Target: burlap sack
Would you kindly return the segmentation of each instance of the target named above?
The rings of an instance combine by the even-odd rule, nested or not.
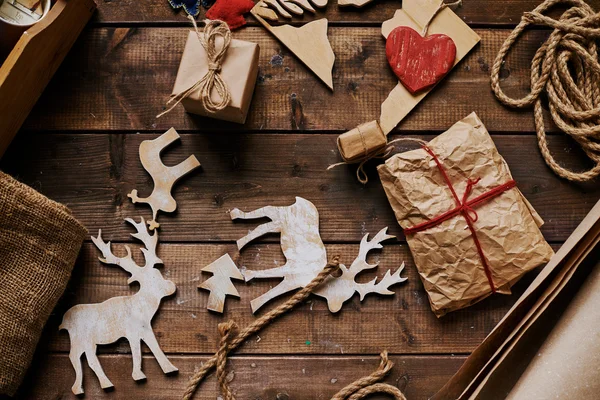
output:
[[[50,200],[29,187],[0,172],[0,395],[14,395],[24,376],[33,356],[36,346],[49,315],[64,291],[83,241],[87,234],[86,229],[74,218],[66,207]]]

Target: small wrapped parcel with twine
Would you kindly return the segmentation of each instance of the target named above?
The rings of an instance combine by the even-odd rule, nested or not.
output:
[[[233,39],[227,24],[221,21],[207,21],[203,32],[198,31],[195,20],[191,18],[194,25],[194,30],[190,31],[183,53],[172,95],[165,110],[156,117],[160,117],[170,112],[181,103],[187,112],[195,114],[242,124],[245,122],[253,95],[258,73],[259,45],[255,43]]]
[[[404,232],[420,276],[429,298],[432,309],[438,318],[449,312],[469,306],[494,293],[510,294],[510,288],[527,272],[547,262],[554,253],[539,231],[543,221],[518,189],[505,161],[498,152],[487,130],[476,114],[472,113],[445,132],[416,150],[395,154],[377,169],[389,201]]]

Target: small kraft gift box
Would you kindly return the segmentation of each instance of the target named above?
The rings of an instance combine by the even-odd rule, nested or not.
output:
[[[421,279],[427,292],[432,310],[438,317],[473,304],[494,293],[510,294],[510,287],[527,272],[547,262],[554,252],[538,229],[544,222],[518,189],[505,161],[498,152],[487,130],[476,114],[473,113],[419,149],[397,154],[388,159],[378,170],[384,189],[398,221],[403,229]]]
[[[259,45],[255,43],[239,40],[231,39],[220,63],[215,64],[210,58],[206,49],[199,39],[203,33],[190,30],[184,50],[173,91],[173,96],[180,95],[196,85],[208,74],[211,69],[220,76],[225,85],[224,90],[229,92],[229,100],[224,108],[211,110],[207,108],[200,89],[195,90],[184,97],[181,102],[187,112],[199,115],[242,124],[245,122],[253,95],[258,73]],[[218,49],[223,47],[225,40],[221,35],[206,41],[208,45]],[[223,98],[216,85],[209,88],[212,102],[218,104]]]

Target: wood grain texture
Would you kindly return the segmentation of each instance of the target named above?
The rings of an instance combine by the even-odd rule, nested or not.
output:
[[[161,219],[161,237],[163,241],[235,242],[261,222],[231,222],[229,211],[236,207],[247,211],[268,205],[283,206],[290,205],[296,196],[302,196],[315,204],[320,214],[320,235],[326,243],[358,243],[366,232],[375,233],[387,225],[390,234],[403,237],[376,173],[374,163],[367,165],[370,181],[366,187],[357,182],[352,165],[327,171],[327,166],[338,161],[335,135],[305,134],[290,135],[268,134],[182,134],[181,144],[175,144],[163,154],[164,165],[175,165],[193,153],[202,164],[202,169],[184,177],[174,188],[173,193],[178,203],[178,211]],[[45,134],[24,134],[17,138],[0,165],[4,171],[15,176],[54,200],[65,203],[93,234],[102,229],[105,238],[117,241],[130,241],[129,232],[122,220],[127,217],[151,216],[148,206],[131,204],[125,196],[134,188],[149,194],[152,187],[151,177],[145,172],[137,155],[141,140],[156,138],[158,134]],[[564,241],[595,203],[600,193],[598,185],[575,185],[562,180],[550,172],[538,151],[535,136],[494,135],[493,139],[500,152],[505,158],[519,187],[547,223],[541,229],[548,241]],[[574,168],[582,167],[577,161],[581,154],[571,142],[562,136],[551,136],[549,144],[561,161]],[[481,120],[487,121],[485,113],[480,113]],[[405,146],[400,146],[399,150],[410,150]],[[429,140],[433,136],[420,136]]]
[[[98,2],[98,12],[95,21],[99,23],[146,22],[156,23],[160,22],[179,23],[186,24],[185,14],[173,11],[167,2],[158,2],[150,0],[128,0],[110,1],[104,0]],[[540,0],[465,0],[457,13],[466,23],[480,25],[515,25],[519,22],[523,12],[530,11],[539,4]],[[294,23],[303,23],[326,16],[332,23],[377,24],[391,17],[396,9],[401,8],[401,3],[397,0],[375,0],[361,9],[354,9],[350,7],[338,7],[336,0],[329,0],[328,8],[322,9],[316,8],[316,15],[306,11],[303,18],[294,17]],[[600,2],[596,0],[588,0],[589,4],[597,10],[600,9]],[[248,19],[250,24],[257,24],[250,16]],[[203,10],[199,19],[203,18]]]
[[[367,28],[329,28],[329,37],[337,59],[333,72],[335,92],[331,93],[308,69],[262,28],[248,28],[234,33],[235,38],[258,43],[261,49],[258,81],[246,124],[242,126],[188,114],[180,107],[159,119],[154,118],[163,110],[172,90],[189,28],[102,28],[90,30],[84,34],[47,89],[25,125],[26,130],[58,130],[165,131],[174,125],[180,133],[191,130],[214,131],[231,131],[264,130],[274,132],[331,130],[343,132],[380,116],[381,105],[398,82],[386,61],[384,40],[379,27]],[[481,116],[490,132],[534,132],[533,112],[529,110],[516,111],[503,107],[495,98],[490,88],[489,68],[509,30],[476,30],[482,39],[480,44],[458,65],[398,127],[400,131],[442,131],[473,111]],[[511,95],[524,94],[529,84],[530,63],[537,48],[547,35],[546,31],[532,31],[527,34],[508,60],[508,67],[502,71],[503,87]],[[556,131],[555,126],[547,122],[549,131]]]
[[[327,400],[346,385],[363,376],[369,375],[379,364],[378,355],[354,357],[256,357],[232,357],[228,367],[232,372],[230,386],[237,398],[247,400]],[[173,360],[181,367],[178,375],[166,376],[160,374],[159,367],[152,359],[144,358],[144,367],[152,378],[146,382],[136,383],[130,379],[131,367],[130,357],[121,355],[107,355],[98,357],[117,387],[114,392],[103,392],[89,369],[85,371],[85,381],[89,388],[89,399],[132,399],[159,400],[180,398],[193,372],[207,357],[174,356]],[[385,381],[398,387],[412,400],[425,400],[434,394],[458,369],[464,360],[464,356],[449,356],[421,357],[403,355],[389,357],[396,365]],[[23,387],[19,398],[36,400],[77,399],[68,389],[72,375],[67,354],[52,354],[40,356],[38,365],[32,370]],[[194,398],[198,400],[213,400],[217,397],[215,376],[211,375],[202,385]],[[372,397],[371,400],[382,400],[388,397]]]
[[[0,158],[4,153],[11,141],[20,128],[53,75],[90,18],[96,6],[92,0],[71,1],[59,0],[43,19],[23,33],[5,61],[0,53]]]
[[[380,251],[374,252],[368,258],[370,262],[380,262],[379,268],[359,274],[357,282],[367,282],[375,277],[382,278],[388,269],[396,269],[405,261],[403,276],[409,280],[389,288],[396,293],[392,296],[370,295],[360,302],[357,295],[353,296],[337,314],[331,314],[324,299],[314,296],[289,315],[284,316],[249,341],[236,352],[243,354],[377,354],[385,348],[394,353],[415,354],[468,353],[479,344],[508,310],[536,273],[528,274],[516,285],[512,296],[493,296],[469,308],[451,313],[440,319],[436,318],[431,310],[424,290],[406,245],[391,241]],[[279,279],[235,284],[241,299],[229,298],[224,315],[207,311],[208,293],[196,287],[207,278],[201,268],[227,252],[242,270],[261,270],[283,265],[285,261],[278,244],[265,244],[252,246],[239,253],[234,245],[164,244],[159,247],[158,254],[164,262],[163,275],[178,286],[175,296],[164,299],[152,325],[161,348],[168,354],[207,354],[215,352],[219,337],[216,325],[233,318],[242,328],[255,320],[250,307],[251,300],[277,284]],[[137,292],[137,287],[127,287],[127,275],[120,270],[102,265],[97,259],[98,251],[89,243],[84,246],[73,276],[65,295],[53,313],[44,333],[45,345],[49,351],[65,352],[69,351],[69,336],[57,329],[63,314],[71,305],[82,303],[97,303],[116,296],[127,296]],[[358,253],[360,245],[326,245],[329,256],[340,254],[341,262],[349,265]],[[100,347],[99,353],[130,353],[129,343],[121,341],[114,345]],[[288,299],[288,295],[274,301],[265,307],[270,309]],[[122,248],[115,244],[115,251]]]

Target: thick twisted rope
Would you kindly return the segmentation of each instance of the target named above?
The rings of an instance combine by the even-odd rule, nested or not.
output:
[[[245,328],[235,337],[229,336],[225,342],[222,342],[219,350],[216,355],[209,359],[191,379],[183,396],[184,400],[191,399],[199,384],[216,365],[218,360],[221,359],[223,368],[227,353],[235,349],[245,342],[247,338],[257,333],[276,319],[289,311],[302,302],[333,272],[339,268],[339,256],[335,256],[317,276],[309,284],[299,291],[291,298],[283,304],[270,311]],[[235,326],[235,322],[230,321],[219,326],[219,331],[226,334],[232,331]]]
[[[368,376],[359,379],[344,388],[332,397],[331,400],[359,400],[376,393],[388,394],[396,400],[406,400],[406,398],[398,388],[389,384],[379,383],[390,371],[394,365],[388,358],[388,351],[384,351],[380,354],[381,360],[378,369]]]
[[[156,116],[158,118],[170,112],[187,97],[197,91],[199,92],[199,98],[203,108],[210,113],[215,113],[227,107],[231,100],[231,94],[227,85],[224,81],[220,74],[224,57],[231,43],[231,32],[226,22],[218,20],[205,20],[206,25],[202,34],[199,30],[194,17],[187,15],[192,22],[200,43],[207,53],[208,65],[208,71],[202,78],[189,88],[178,94],[171,96],[167,103],[170,107]],[[216,41],[219,36],[223,38],[223,43],[221,47],[217,47]],[[220,99],[216,102],[212,96],[213,88],[217,93]]]
[[[228,385],[226,370],[227,354],[237,348],[251,336],[257,333],[279,317],[289,311],[302,302],[335,271],[339,268],[339,256],[335,256],[319,274],[311,282],[283,304],[270,311],[237,334],[238,327],[234,320],[219,324],[218,328],[221,336],[219,348],[216,354],[204,364],[189,382],[183,397],[184,400],[191,400],[198,386],[211,370],[216,367],[218,385],[225,400],[236,400]],[[362,378],[345,388],[333,397],[332,400],[359,400],[371,394],[378,393],[386,393],[392,395],[397,400],[407,400],[395,386],[384,384],[376,384],[389,373],[393,365],[388,359],[387,350],[381,354],[382,360],[378,369],[368,377]]]
[[[531,12],[525,13],[520,23],[504,42],[494,63],[491,74],[491,86],[497,98],[506,105],[517,108],[534,107],[534,118],[539,148],[548,166],[558,175],[568,180],[580,182],[590,181],[600,175],[600,66],[596,41],[600,38],[600,16],[584,0],[546,0]],[[532,61],[531,80],[531,92],[519,100],[508,96],[500,88],[500,71],[510,50],[526,27],[533,24],[550,27],[554,29],[547,41],[538,49]],[[583,172],[574,172],[560,165],[549,151],[543,117],[542,96],[544,91],[549,101],[549,110],[554,123],[577,142],[590,160],[595,164],[590,170]],[[543,14],[549,9],[560,4],[571,6],[557,21]]]

